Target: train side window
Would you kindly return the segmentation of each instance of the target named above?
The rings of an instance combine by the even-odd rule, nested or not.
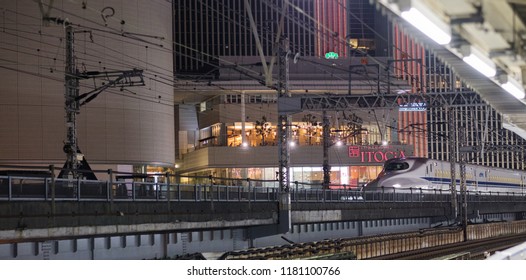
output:
[[[430,172],[434,172],[433,171],[432,163],[429,167],[430,171]]]

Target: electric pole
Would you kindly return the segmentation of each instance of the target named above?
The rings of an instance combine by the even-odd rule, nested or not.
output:
[[[466,165],[466,151],[468,147],[465,146],[465,127],[461,127],[459,131],[459,153],[460,159],[459,163],[460,175],[460,198],[461,208],[460,206],[461,213],[460,217],[462,224],[464,241],[467,241],[467,198]]]
[[[278,144],[279,154],[279,166],[278,175],[280,195],[280,232],[288,232],[291,227],[291,209],[290,186],[290,166],[289,168],[290,152],[289,148],[292,140],[290,131],[291,123],[291,118],[290,114],[280,112],[278,116],[278,136],[279,140]],[[289,43],[287,39],[280,40],[278,55],[279,76],[277,89],[278,93],[278,99],[287,98],[291,96],[288,90],[289,74],[288,53],[289,55]]]
[[[77,171],[79,167],[79,162],[83,161],[83,155],[79,153],[77,142],[77,136],[76,117],[79,112],[80,106],[77,100],[79,95],[79,80],[75,62],[74,47],[74,33],[73,28],[67,21],[65,30],[66,34],[66,55],[65,78],[65,100],[66,122],[66,138],[63,149],[66,154],[66,158],[64,178],[75,179],[78,177]]]
[[[456,160],[457,162],[456,151],[457,142],[456,140],[455,133],[456,115],[453,107],[448,107],[448,130],[449,130],[448,134],[449,157],[451,177],[450,192],[451,190],[451,198],[452,216],[456,219],[458,215],[457,195],[456,186]]]
[[[330,181],[330,172],[331,168],[329,164],[329,148],[331,144],[330,141],[330,124],[329,119],[327,113],[324,109],[323,114],[323,124],[322,122],[323,128],[322,126],[323,132],[323,183],[322,185],[323,189],[329,189]]]
[[[60,178],[75,179],[85,177],[80,170],[84,170],[85,173],[90,174],[91,179],[96,179],[79,148],[78,144],[77,129],[77,116],[80,112],[80,107],[86,104],[98,96],[101,92],[110,87],[145,86],[142,74],[143,71],[136,69],[124,71],[118,71],[100,72],[96,71],[86,72],[79,72],[76,66],[74,46],[74,39],[75,31],[73,25],[69,22],[60,18],[48,17],[43,17],[45,21],[53,22],[64,26],[66,34],[65,86],[65,107],[66,139],[64,142],[63,150],[66,154],[66,161],[62,170],[59,175]],[[89,92],[79,95],[79,79],[95,79],[100,77],[106,81],[100,86]]]

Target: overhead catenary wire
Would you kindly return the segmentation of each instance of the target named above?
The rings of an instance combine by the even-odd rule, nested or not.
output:
[[[108,26],[104,26],[99,22],[90,20],[85,17],[81,17],[84,19],[101,27],[102,28],[96,28],[93,30],[97,31],[104,32],[103,28],[109,28]],[[107,34],[116,35],[118,37],[123,34],[120,34],[121,30],[112,29],[112,31]],[[142,40],[136,40],[137,39],[138,38],[131,38],[131,42],[135,40],[140,42],[142,42]],[[224,63],[232,65],[234,63],[225,60]],[[159,48],[159,49],[164,51],[168,51],[168,49],[163,48]],[[96,62],[93,60],[86,60],[86,62],[89,61]],[[93,10],[93,13],[98,12],[97,10]],[[160,79],[164,78],[169,79],[169,78],[165,76]],[[73,13],[68,14],[78,16]],[[144,75],[149,75],[151,78],[151,74],[146,74]],[[187,48],[189,47],[187,46],[181,46]],[[253,73],[257,73],[256,71],[252,71]],[[152,80],[158,81],[158,79],[154,79]],[[250,71],[250,68],[245,70]],[[82,28],[89,28],[87,27],[83,27],[82,25]],[[238,67],[243,67],[241,66],[235,66]],[[207,54],[201,53],[205,55]],[[60,10],[60,8],[57,9]],[[125,38],[128,39],[130,38]],[[139,44],[134,44],[137,45]]]
[[[103,26],[99,23],[94,21],[90,21],[92,22],[101,26]],[[99,11],[93,10],[93,12],[97,12]],[[88,20],[88,19],[81,17],[84,19]],[[70,13],[70,14],[74,15],[71,13]],[[106,25],[105,27],[107,27]],[[115,32],[117,32],[116,30]]]
[[[35,53],[27,52],[22,51],[20,48],[25,48],[31,51],[31,48],[26,47],[22,45],[16,45],[16,48],[16,49],[3,48],[1,49],[12,51],[26,55],[31,55],[36,56],[39,58],[43,58],[55,61],[52,63],[56,63],[57,59],[60,63],[64,63],[64,59],[47,56],[42,55],[45,51],[37,48]],[[18,69],[18,67],[7,67],[5,66],[2,68],[31,75],[52,80],[59,81],[57,78],[52,77],[48,75],[43,75],[40,73],[23,70]],[[55,45],[50,43],[42,42],[37,39],[25,36],[24,39],[30,41],[34,41],[39,43],[43,43],[49,46],[55,47],[59,49],[61,46],[61,40],[56,40],[60,42],[58,45]],[[150,98],[146,97],[133,96],[132,98],[151,102],[152,100],[156,103],[160,103],[159,98],[151,97]],[[150,80],[160,82],[171,86],[172,85],[165,82],[160,79],[156,79],[156,73],[151,74]],[[45,66],[45,70],[50,71],[49,65],[37,64],[36,66],[40,67]],[[51,72],[63,73],[63,70],[59,69],[51,69]],[[13,36],[19,37],[23,36],[19,34],[9,34]],[[11,64],[16,63],[17,66],[23,65],[10,60]],[[33,33],[33,34],[37,35],[41,34],[41,32]],[[3,30],[7,33],[9,33],[8,30]],[[9,45],[10,43],[5,42],[6,45]],[[121,93],[112,93],[122,95]],[[52,52],[47,52],[49,54],[52,54]],[[11,46],[15,46],[15,45],[11,44]],[[172,106],[174,104],[169,104]],[[56,37],[60,39],[60,37]]]
[[[169,74],[164,75],[159,74],[158,78],[155,76],[156,74],[145,72],[145,77],[146,77],[150,78],[152,82],[153,81],[159,82],[162,80],[166,80],[165,86],[170,84],[170,80],[174,80],[171,77],[170,79]],[[116,69],[118,68],[113,68],[118,65],[116,60],[108,60],[108,65],[106,66],[110,66],[109,62],[115,63],[113,66],[112,64],[110,69]],[[85,59],[86,63],[91,62],[91,63],[95,63],[94,65],[96,66],[96,60],[92,59],[95,58],[93,57],[90,59]],[[129,43],[134,45],[141,46],[139,43],[144,43],[139,40],[132,39],[131,41],[135,41],[138,43]],[[119,33],[114,34],[110,33],[109,32],[107,37],[114,36]],[[127,38],[120,41],[122,41],[129,40],[127,39],[129,38],[116,36],[118,38]],[[158,50],[165,51],[170,51],[167,49],[162,49],[162,48]],[[158,71],[163,72],[165,71],[163,70],[168,70],[167,69],[163,69]],[[155,100],[155,95],[154,97],[152,93],[152,99]],[[48,58],[50,57],[45,58],[47,57],[42,56],[42,58],[50,59]],[[85,40],[84,43],[85,43],[89,42]],[[113,18],[112,18],[112,20],[117,20]],[[173,86],[177,86],[176,84]],[[213,84],[210,85],[214,86]],[[59,50],[58,47],[57,50]],[[48,56],[47,53],[46,56]],[[174,82],[177,83],[177,81]],[[184,46],[187,47],[189,46]],[[128,63],[127,61],[126,64]],[[195,93],[198,94],[200,93]]]
[[[264,36],[260,36],[264,39],[267,37]],[[223,13],[218,13],[221,15],[226,15]],[[277,7],[272,6],[275,10],[278,8],[275,8]],[[267,2],[269,1],[264,2],[267,3],[268,5],[272,5],[273,4],[268,4]],[[207,5],[205,4],[204,4],[205,6]],[[306,25],[309,26],[311,25]],[[313,32],[312,30],[311,32]],[[344,41],[343,43],[345,43]],[[264,31],[264,28],[263,29]]]

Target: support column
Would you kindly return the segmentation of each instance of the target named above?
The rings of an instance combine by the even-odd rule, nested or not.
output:
[[[243,90],[241,93],[241,140],[241,146],[243,147],[248,146],[247,140],[246,137],[246,116],[245,97],[245,93]]]
[[[65,81],[65,96],[66,124],[67,134],[63,149],[67,155],[66,164],[66,178],[75,179],[79,175],[77,172],[81,159],[77,156],[82,156],[77,154],[78,148],[77,142],[76,117],[79,111],[79,103],[78,99],[79,95],[79,80],[77,75],[77,71],[75,63],[74,46],[74,34],[72,25],[66,24],[66,58]]]
[[[279,112],[278,121],[278,135],[279,141],[278,145],[279,153],[279,167],[278,176],[280,192],[279,209],[279,232],[285,233],[291,230],[291,209],[290,186],[290,169],[289,165],[290,153],[289,148],[291,139],[290,134],[291,118],[288,114]],[[288,60],[287,58],[289,45],[287,40],[285,39],[280,46],[278,54],[279,58],[278,62],[279,66],[278,99],[290,97],[290,93],[288,91]]]
[[[465,243],[467,240],[467,195],[466,172],[466,153],[461,151],[461,147],[465,146],[465,127],[460,127],[459,132],[459,149],[460,153],[459,154],[460,158],[459,165],[460,171],[459,169],[460,175],[460,201],[461,205],[460,210],[461,215],[460,216],[462,224],[464,241]]]
[[[451,193],[451,200],[452,214],[453,218],[457,218],[458,214],[457,196],[456,185],[456,145],[457,143],[455,135],[456,117],[453,107],[448,107],[448,135],[449,157],[451,177],[450,189]]]
[[[330,181],[330,172],[331,168],[329,164],[329,150],[328,152],[330,145],[330,124],[328,116],[326,111],[324,109],[323,114],[323,189],[329,189]]]

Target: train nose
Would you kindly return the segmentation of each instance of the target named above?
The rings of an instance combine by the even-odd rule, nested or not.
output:
[[[365,191],[378,189],[379,185],[379,180],[376,179],[368,183],[363,186],[363,190]]]

